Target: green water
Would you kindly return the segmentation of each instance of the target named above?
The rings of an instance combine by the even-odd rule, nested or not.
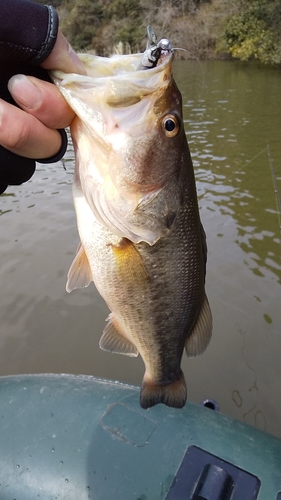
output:
[[[207,291],[214,317],[214,331],[212,341],[205,354],[194,359],[183,358],[183,368],[187,382],[189,399],[198,402],[208,397],[218,401],[221,411],[281,437],[281,362],[281,235],[275,194],[268,153],[268,146],[273,161],[278,187],[281,192],[281,73],[275,69],[240,63],[216,61],[202,62],[202,67],[195,61],[175,62],[174,76],[182,92],[185,127],[194,163],[201,216],[208,238]],[[61,164],[39,165],[33,180],[22,186],[10,189],[0,199],[1,228],[0,271],[1,282],[0,293],[0,374],[46,372],[83,373],[140,384],[143,376],[143,364],[141,360],[106,353],[99,350],[98,343],[108,311],[93,285],[84,290],[78,290],[69,295],[65,291],[66,275],[76,250],[78,241],[71,191],[74,157],[71,145],[65,157],[66,172]]]
[[[281,280],[280,254],[281,254],[279,219],[277,211],[276,200],[271,172],[269,154],[276,174],[278,184],[281,179],[281,98],[280,91],[281,77],[280,72],[270,68],[262,68],[256,65],[217,61],[203,63],[203,75],[197,68],[198,90],[198,104],[194,107],[194,98],[189,98],[190,89],[183,71],[185,65],[179,65],[179,83],[183,90],[185,122],[198,183],[198,194],[203,196],[202,207],[217,211],[219,207],[221,213],[230,215],[237,222],[237,237],[236,242],[248,256],[253,259],[252,267],[254,272],[262,274],[262,268],[269,269]],[[193,63],[194,72],[197,64]],[[207,198],[210,202],[205,205]]]

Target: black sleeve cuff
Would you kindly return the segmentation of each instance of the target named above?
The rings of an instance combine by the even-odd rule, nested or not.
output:
[[[40,51],[37,54],[32,63],[38,65],[40,64],[49,56],[53,49],[56,41],[58,30],[59,24],[58,15],[54,7],[50,6],[45,6],[48,10],[48,20],[46,37],[45,38]]]
[[[12,104],[16,104],[8,90],[7,85],[11,76],[20,73],[33,76],[51,82],[47,71],[40,67],[41,63],[49,56],[55,45],[59,24],[58,15],[54,7],[39,4],[29,0],[0,0],[0,64],[1,68],[0,77],[0,98]],[[0,194],[5,191],[8,185],[18,185],[30,179],[35,170],[35,160],[22,157],[15,154],[0,146]],[[53,163],[61,159],[67,149],[67,136],[64,130],[58,130],[62,138],[61,150],[55,155],[47,159],[37,159],[42,163]]]
[[[7,189],[8,185],[19,185],[27,181],[31,178],[35,171],[37,161],[43,164],[54,163],[60,160],[63,156],[67,148],[67,135],[64,129],[59,129],[62,139],[62,144],[58,153],[46,159],[36,159],[36,160],[23,157],[15,154],[0,146],[0,195]]]
[[[19,156],[15,154],[0,146],[0,195],[7,189],[8,185],[19,185],[25,182],[31,178],[34,173],[35,169],[35,160]]]
[[[1,8],[0,39],[0,61],[8,64],[23,63],[38,66],[49,56],[54,46],[56,40],[59,24],[58,15],[53,6],[44,6],[29,0],[1,0],[0,4]]]
[[[59,134],[60,133],[62,140],[62,144],[60,149],[58,153],[46,159],[37,159],[35,160],[43,164],[54,163],[59,161],[64,155],[66,151],[68,143],[67,135],[64,129],[58,129]]]

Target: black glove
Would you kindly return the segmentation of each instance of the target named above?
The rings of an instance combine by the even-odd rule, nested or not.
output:
[[[16,74],[23,74],[36,77],[43,80],[51,82],[47,71],[39,66],[50,54],[55,44],[58,31],[58,16],[56,10],[50,6],[44,6],[28,0],[0,0],[0,98],[12,104],[16,105],[7,87],[9,79]],[[30,179],[35,170],[35,160],[19,156],[0,146],[0,194],[4,192],[8,185],[18,185]],[[64,129],[60,129],[62,144],[60,151],[55,155],[47,159],[36,159],[42,163],[50,163],[55,162],[62,158],[67,148],[67,137]]]

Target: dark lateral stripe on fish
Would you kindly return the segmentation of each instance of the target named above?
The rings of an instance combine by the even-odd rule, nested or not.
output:
[[[149,381],[143,381],[140,394],[140,404],[142,408],[147,409],[160,403],[162,403],[170,407],[181,408],[185,405],[187,397],[187,391],[185,379],[182,370],[178,379],[166,385],[156,384]]]

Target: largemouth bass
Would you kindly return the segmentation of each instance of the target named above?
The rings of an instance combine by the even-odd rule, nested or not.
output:
[[[200,221],[193,167],[183,125],[181,95],[172,75],[173,51],[168,40],[157,42],[155,37],[144,53],[106,58],[90,55],[79,55],[87,71],[87,76],[57,72],[53,74],[54,81],[77,115],[70,126],[75,150],[76,164],[73,187],[73,194],[81,243],[68,274],[67,291],[87,286],[93,281],[111,311],[100,342],[101,349],[131,356],[141,355],[146,367],[140,394],[140,404],[144,409],[160,403],[181,408],[186,403],[187,391],[181,364],[184,347],[188,356],[196,356],[204,351],[210,340],[212,329],[211,313],[205,292],[206,238]]]

